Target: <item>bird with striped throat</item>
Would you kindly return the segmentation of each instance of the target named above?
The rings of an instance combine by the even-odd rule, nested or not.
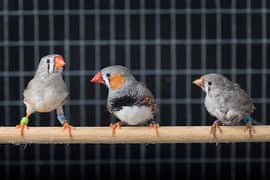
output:
[[[113,137],[116,133],[116,129],[119,128],[123,125],[129,125],[133,126],[142,125],[148,123],[150,127],[154,129],[157,136],[159,135],[159,124],[154,121],[154,117],[157,112],[157,104],[153,95],[151,91],[141,82],[137,81],[129,69],[123,66],[117,65],[105,67],[94,75],[90,82],[103,84],[109,89],[107,100],[107,109],[112,115],[116,117],[119,121],[115,123],[111,123],[110,126],[112,130]]]

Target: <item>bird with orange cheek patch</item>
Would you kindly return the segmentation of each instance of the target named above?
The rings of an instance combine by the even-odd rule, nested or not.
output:
[[[251,99],[245,91],[241,89],[239,85],[231,81],[222,75],[213,73],[207,74],[202,76],[198,79],[192,82],[201,88],[206,94],[204,103],[207,110],[209,114],[217,118],[217,119],[213,124],[210,131],[216,139],[216,129],[219,129],[220,132],[222,132],[219,126],[220,124],[227,125],[238,125],[242,123],[242,122],[246,124],[247,129],[249,130],[249,135],[251,139],[254,130],[252,124],[257,122],[252,119],[250,115],[255,109]]]
[[[71,137],[71,130],[72,126],[70,126],[64,115],[63,108],[64,102],[68,95],[67,88],[65,83],[62,77],[63,68],[65,64],[64,58],[60,55],[55,54],[51,54],[43,57],[41,59],[34,77],[28,84],[23,94],[24,96],[24,103],[26,106],[26,116],[21,119],[20,124],[16,126],[20,131],[21,136],[25,135],[24,134],[24,130],[27,126],[29,122],[29,116],[35,112],[50,112],[54,110],[56,111],[58,120],[63,126],[63,128],[68,130],[69,137]]]
[[[108,94],[107,103],[107,110],[121,121],[115,123],[111,123],[112,135],[115,135],[116,128],[125,125],[140,125],[149,122],[151,127],[155,129],[156,134],[158,135],[158,131],[159,125],[153,120],[155,115],[157,111],[157,104],[150,90],[142,83],[137,81],[128,68],[118,65],[113,65],[115,66],[110,66],[103,69],[97,73],[95,75],[90,81],[96,83],[105,84],[109,90]]]

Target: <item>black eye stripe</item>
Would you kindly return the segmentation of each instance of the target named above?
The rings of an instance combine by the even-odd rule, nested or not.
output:
[[[50,59],[47,59],[46,64],[47,62],[47,68],[49,74],[50,68]]]

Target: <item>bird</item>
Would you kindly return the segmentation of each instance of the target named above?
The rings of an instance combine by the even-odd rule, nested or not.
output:
[[[119,128],[123,125],[130,125],[134,126],[149,123],[150,127],[155,129],[156,135],[158,135],[159,124],[153,119],[157,112],[157,104],[152,92],[148,89],[144,83],[137,81],[131,72],[127,67],[119,65],[113,65],[104,68],[95,74],[94,77],[90,79],[91,82],[96,83],[104,84],[108,89],[107,106],[107,110],[115,117],[120,121],[115,123],[111,123],[110,126],[112,129],[112,136],[114,136],[117,127]]]
[[[38,66],[34,76],[30,82],[29,82],[24,90],[23,94],[24,98],[24,103],[26,107],[26,114],[22,119],[21,117],[20,123],[16,127],[20,129],[21,136],[24,136],[24,129],[28,127],[29,119],[30,115],[36,112],[47,112],[56,111],[58,121],[63,125],[64,130],[68,130],[68,136],[71,137],[71,132],[72,126],[68,122],[64,114],[63,107],[65,101],[69,94],[65,83],[62,76],[63,69],[65,62],[63,56],[56,54],[50,54],[41,58]]]
[[[213,134],[213,137],[216,138],[216,129],[220,129],[219,130],[221,134],[222,132],[220,125],[240,125],[242,121],[246,124],[246,128],[249,132],[249,137],[252,138],[252,134],[256,132],[252,125],[253,119],[251,116],[255,109],[255,107],[250,96],[242,89],[241,89],[240,85],[231,81],[223,75],[215,73],[210,73],[203,75],[198,79],[192,82],[201,88],[206,94],[204,102],[205,107],[211,116],[217,118],[212,125],[210,133]]]

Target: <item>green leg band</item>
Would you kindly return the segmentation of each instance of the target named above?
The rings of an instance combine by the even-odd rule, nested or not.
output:
[[[20,124],[28,125],[29,121],[29,118],[25,117],[24,117],[20,120]]]

